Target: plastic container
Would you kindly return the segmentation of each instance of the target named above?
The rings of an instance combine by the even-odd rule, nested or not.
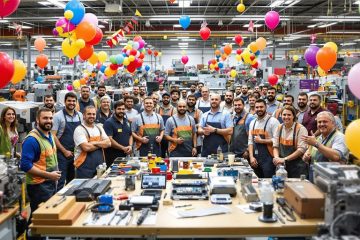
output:
[[[268,181],[263,181],[260,187],[259,186],[260,197],[260,201],[263,203],[273,203],[273,199],[274,193],[273,187],[271,185]]]

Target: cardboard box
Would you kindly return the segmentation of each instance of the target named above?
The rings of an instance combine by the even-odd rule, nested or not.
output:
[[[316,218],[324,218],[324,210],[325,198],[324,193],[319,190],[315,185],[310,182],[306,181],[302,181],[298,182],[285,182],[284,197],[289,204],[293,207],[295,212],[303,219]]]

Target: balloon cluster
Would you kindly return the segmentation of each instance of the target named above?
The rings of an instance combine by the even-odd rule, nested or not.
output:
[[[0,89],[5,87],[10,81],[14,84],[16,84],[22,81],[25,77],[27,70],[25,64],[20,60],[15,60],[13,61],[8,54],[4,52],[0,52],[0,74],[1,72],[0,79]]]
[[[42,69],[46,67],[49,61],[48,58],[48,56],[44,54],[41,54],[36,57],[36,63],[40,69]],[[36,39],[34,43],[35,48],[40,52],[38,53],[42,53],[46,46],[46,40],[40,37]]]
[[[317,66],[319,67],[317,69],[319,76],[325,76],[328,71],[336,64],[337,58],[337,53],[338,49],[337,45],[333,42],[328,42],[321,48],[320,48],[314,45],[312,45],[306,49],[305,54],[304,52],[304,57],[306,61],[310,66],[314,68]]]
[[[71,59],[78,55],[79,55],[82,60],[87,60],[92,58],[94,63],[99,56],[95,55],[93,46],[98,44],[102,41],[103,35],[102,30],[98,26],[98,19],[95,14],[89,13],[85,13],[85,9],[83,4],[77,0],[70,0],[66,5],[64,11],[64,17],[58,19],[53,30],[53,34],[56,36],[60,36],[65,38],[62,43],[62,50],[63,54]]]
[[[266,48],[266,43],[267,45],[266,39],[262,37],[260,37],[255,41],[251,42],[247,47],[246,49],[242,50],[238,49],[237,51],[236,60],[238,61],[242,61],[245,65],[249,65],[253,68],[256,69],[260,67],[260,64],[257,59],[261,52],[262,51]]]

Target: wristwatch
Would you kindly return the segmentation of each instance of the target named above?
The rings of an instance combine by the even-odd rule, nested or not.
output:
[[[288,160],[288,158],[286,156],[284,159],[284,162],[287,162]]]
[[[217,128],[215,128],[214,131],[214,133],[217,133]]]
[[[314,145],[314,147],[318,148],[319,146],[319,142],[316,142]]]

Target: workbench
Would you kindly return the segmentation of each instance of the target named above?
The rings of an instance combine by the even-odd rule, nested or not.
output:
[[[3,240],[9,240],[16,239],[16,222],[14,217],[17,212],[18,212],[19,208],[18,206],[13,206],[15,207],[7,208],[6,208],[4,212],[0,213],[0,239]]]

